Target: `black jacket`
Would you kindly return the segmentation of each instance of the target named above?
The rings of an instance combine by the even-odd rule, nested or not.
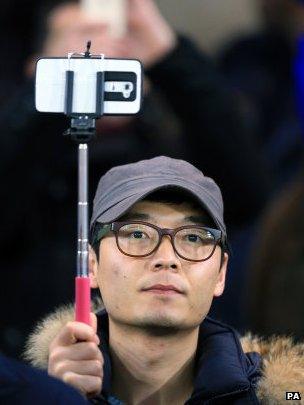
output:
[[[226,47],[219,60],[219,65],[229,84],[233,86],[244,106],[244,118],[247,126],[251,128],[260,153],[268,162],[268,169],[272,174],[272,183],[271,188],[277,192],[285,187],[300,170],[303,159],[303,124],[300,120],[299,109],[296,91],[295,71],[296,43],[292,44],[291,38],[287,38],[284,34],[271,29],[267,29],[258,33],[239,38]]]
[[[46,372],[38,370],[8,358],[0,354],[0,401],[1,405],[31,405],[35,404],[52,405],[64,405],[69,404],[74,405],[84,405],[88,403],[86,399],[77,392],[71,387],[58,380],[48,376]]]
[[[295,344],[290,337],[276,336],[267,340],[249,333],[239,339],[235,331],[229,327],[207,318],[201,325],[197,359],[195,390],[191,400],[197,401],[193,404],[240,404],[257,403],[256,396],[262,404],[286,404],[286,390],[295,391],[300,391],[304,385],[304,372],[303,353],[304,347],[302,343]],[[47,371],[48,366],[49,344],[55,338],[65,324],[75,318],[74,304],[58,308],[39,323],[27,341],[24,356],[31,364]],[[92,302],[92,309],[98,316],[98,326],[105,363],[104,368],[105,373],[103,391],[103,398],[96,398],[95,403],[104,404],[111,403],[107,397],[111,390],[111,365],[108,347],[108,323],[102,302]],[[116,405],[120,404],[116,400]]]
[[[260,375],[260,356],[256,353],[248,353],[244,354],[237,333],[230,327],[220,323],[207,317],[203,322],[200,327],[196,358],[196,368],[193,393],[185,405],[223,404],[228,405],[259,404],[255,391]],[[120,401],[111,396],[111,362],[108,344],[109,340],[108,329],[108,314],[104,311],[97,313],[98,321],[98,333],[102,343],[101,348],[104,360],[104,371],[102,395],[91,402],[98,404],[115,404],[119,405]]]

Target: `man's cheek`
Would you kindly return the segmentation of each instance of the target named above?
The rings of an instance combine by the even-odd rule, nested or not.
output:
[[[126,282],[129,278],[129,275],[124,266],[118,265],[113,265],[111,269],[111,272],[113,276],[113,278],[117,280],[118,282],[121,281],[125,280]]]
[[[106,295],[110,299],[115,296],[117,301],[117,297],[121,301],[125,295],[129,295],[131,291],[130,290],[130,276],[122,265],[115,264],[107,268],[107,271],[102,273],[101,282],[101,291],[104,291],[104,295]]]
[[[115,263],[115,258],[109,258],[108,256],[108,261],[103,261],[101,264],[99,271],[100,278],[103,282],[107,282],[107,280],[116,279],[120,278],[121,276],[123,266],[119,265],[120,264]]]
[[[202,320],[206,315],[209,311],[211,304],[213,296],[212,292],[211,287],[210,285],[203,284],[201,281],[199,285],[199,283],[197,284],[198,288],[193,289],[193,294],[191,294],[191,298],[189,304],[189,308],[194,318],[198,320]]]

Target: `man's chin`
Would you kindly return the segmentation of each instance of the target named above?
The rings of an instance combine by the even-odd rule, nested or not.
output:
[[[171,315],[167,314],[163,314],[159,313],[160,314],[154,314],[146,315],[141,318],[134,319],[133,325],[154,335],[164,335],[175,334],[182,330],[188,329],[190,326],[186,325],[180,317],[175,317]]]

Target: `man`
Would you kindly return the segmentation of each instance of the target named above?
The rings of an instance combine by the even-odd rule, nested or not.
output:
[[[255,243],[247,244],[247,261],[236,269],[236,273],[245,275],[243,282],[247,306],[251,308],[247,315],[247,323],[253,331],[265,335],[280,333],[289,334],[291,329],[299,340],[304,336],[302,306],[295,298],[295,284],[291,276],[291,268],[295,269],[295,253],[287,254],[286,242],[279,238],[275,250],[283,255],[275,254],[270,247],[278,235],[277,231],[286,219],[289,229],[288,233],[295,240],[289,239],[288,246],[294,248],[301,241],[294,236],[300,231],[298,217],[293,208],[291,216],[296,217],[294,233],[290,228],[292,221],[289,215],[280,211],[275,219],[273,213],[284,200],[297,201],[291,195],[293,186],[302,175],[304,153],[303,142],[304,125],[303,114],[303,52],[304,17],[304,0],[255,0],[256,6],[260,11],[262,23],[257,32],[238,38],[226,47],[219,64],[228,82],[234,86],[243,107],[246,122],[251,131],[259,152],[268,161],[268,171],[271,175],[270,197],[263,211],[269,213],[269,229],[260,230],[264,218],[259,218],[257,232],[252,239]],[[293,272],[301,301],[303,296],[302,292],[304,281],[299,282],[299,276],[302,272],[302,251],[299,247],[299,274]],[[264,271],[270,268],[276,268],[275,272]],[[288,299],[291,290],[294,300]],[[243,236],[242,241],[250,239]],[[296,301],[298,306],[291,307]],[[285,246],[282,250],[280,243]]]
[[[302,139],[303,125],[299,116],[299,107],[297,101],[295,74],[296,70],[295,63],[299,50],[298,41],[303,36],[304,22],[304,4],[302,0],[256,0],[256,7],[261,17],[261,23],[257,32],[238,38],[225,47],[219,58],[219,66],[226,79],[234,88],[243,107],[244,117],[258,148],[259,152],[268,162],[268,169],[271,174],[271,192],[278,192],[288,185],[301,168],[303,155]]]
[[[236,333],[233,329],[207,317],[213,298],[221,295],[224,289],[229,254],[221,193],[214,181],[187,162],[163,156],[113,168],[101,178],[96,192],[91,223],[90,279],[92,288],[99,288],[106,309],[92,315],[92,326],[70,321],[69,309],[52,316],[41,325],[28,342],[27,356],[36,366],[47,367],[50,374],[72,385],[98,403],[157,404],[230,404],[258,403],[258,399],[270,399],[276,404],[285,398],[285,383],[290,391],[299,391],[304,381],[304,366],[295,374],[283,365],[291,354],[282,349],[291,342],[282,341],[275,347],[264,343],[260,346],[258,340],[246,339],[242,343],[246,351],[262,351],[266,360],[261,374],[261,360],[257,353],[244,353]],[[294,346],[293,353],[301,365],[301,347]],[[280,367],[279,377],[276,376],[276,367]]]

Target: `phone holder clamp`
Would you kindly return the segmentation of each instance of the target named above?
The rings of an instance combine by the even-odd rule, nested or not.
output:
[[[105,78],[105,74],[102,70],[96,73],[96,94],[95,113],[77,113],[73,112],[74,77],[74,72],[71,70],[67,70],[66,73],[65,98],[65,115],[71,118],[71,124],[68,130],[64,132],[64,136],[69,136],[74,141],[78,143],[87,143],[95,137],[96,133],[96,120],[104,115],[104,96]],[[89,53],[90,41],[88,41],[87,50],[82,56],[89,59],[92,55]]]

